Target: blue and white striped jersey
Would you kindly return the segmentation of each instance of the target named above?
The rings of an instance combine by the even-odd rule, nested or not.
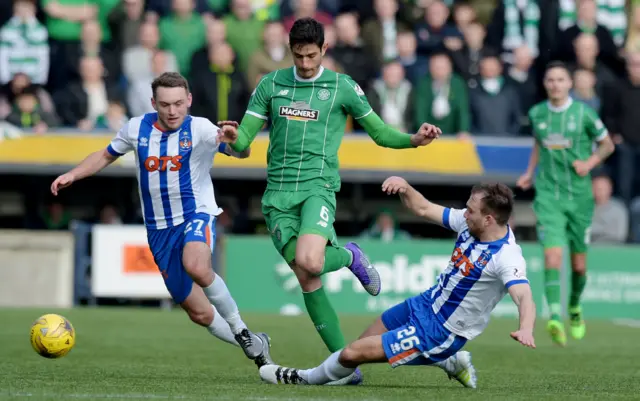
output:
[[[479,335],[488,325],[490,314],[497,304],[507,293],[509,287],[515,284],[528,283],[526,276],[526,265],[520,246],[516,244],[515,237],[510,227],[502,239],[492,242],[482,242],[470,235],[464,215],[465,210],[445,208],[442,224],[447,228],[458,233],[452,256],[447,267],[440,276],[437,284],[424,294],[431,299],[433,311],[439,321],[452,332],[470,340]]]
[[[223,212],[216,203],[210,172],[216,152],[228,153],[225,144],[219,144],[217,138],[218,128],[206,118],[187,116],[181,127],[173,131],[162,131],[157,124],[157,113],[151,113],[138,117],[132,118],[117,134],[106,150],[115,157],[134,151],[140,198],[146,227],[150,229],[162,229],[179,225],[196,213],[205,213],[216,216]]]

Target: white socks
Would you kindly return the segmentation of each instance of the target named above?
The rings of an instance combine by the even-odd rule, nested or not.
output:
[[[451,359],[453,357],[450,357],[440,362],[436,362],[432,365],[439,367],[444,370],[448,373],[454,374],[457,372],[454,372],[455,367]]]
[[[300,370],[299,375],[308,383],[314,385],[323,385],[349,376],[356,371],[354,368],[347,368],[341,365],[338,360],[341,350],[332,354],[319,366],[315,368],[306,370]]]
[[[223,319],[227,322],[233,334],[237,334],[248,327],[246,325],[242,320],[236,303],[232,297],[223,279],[218,275],[216,275],[211,285],[207,287],[203,287],[204,293]],[[214,317],[214,322],[217,320]]]
[[[206,329],[214,336],[226,342],[234,345],[239,346],[228,324],[216,310],[216,308],[212,305],[214,313],[214,318],[211,324]]]

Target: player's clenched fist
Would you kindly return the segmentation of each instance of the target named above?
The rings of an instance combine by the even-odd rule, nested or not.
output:
[[[516,186],[522,189],[523,190],[527,190],[532,187],[533,178],[531,174],[527,173],[524,173],[517,181]]]
[[[406,180],[400,177],[393,176],[388,178],[383,182],[382,187],[382,191],[390,194],[405,193],[409,185]]]
[[[411,142],[414,147],[423,146],[430,144],[433,140],[438,138],[442,133],[441,129],[434,125],[426,123],[423,123],[420,128],[416,134],[412,135]]]
[[[231,144],[235,143],[238,137],[237,124],[236,126],[232,125],[221,125],[218,131],[218,138],[219,142],[226,143],[231,143]]]
[[[75,179],[73,175],[69,173],[67,173],[60,176],[52,183],[51,187],[51,191],[53,195],[57,196],[59,191],[60,190],[64,188],[68,187],[73,183]]]
[[[239,126],[239,123],[235,121],[225,120],[223,121],[218,121],[217,123],[218,127],[222,127],[226,125],[228,125],[232,126],[236,128]]]

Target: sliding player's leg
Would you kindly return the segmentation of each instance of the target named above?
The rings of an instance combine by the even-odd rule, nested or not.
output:
[[[214,217],[206,214],[198,214],[185,224],[183,233],[182,265],[186,274],[198,285],[202,288],[204,293],[209,301],[217,310],[220,315],[229,325],[232,332],[248,358],[255,360],[258,365],[265,363],[264,357],[268,352],[269,342],[266,336],[262,336],[252,333],[242,319],[235,301],[231,295],[223,279],[213,272],[211,257],[215,240]]]
[[[560,273],[563,260],[563,248],[567,242],[567,218],[563,206],[551,198],[539,196],[534,200],[534,209],[536,216],[538,237],[544,249],[544,257],[545,271],[544,275],[545,287],[545,294],[551,315],[546,328],[555,344],[562,346],[566,345],[566,336],[563,321],[562,323],[561,288]]]
[[[377,320],[367,331],[372,333],[378,331],[383,333],[360,338],[350,344],[346,348],[331,355],[320,365],[311,369],[304,370],[274,365],[266,365],[260,369],[260,376],[264,381],[275,384],[299,384],[322,385],[338,380],[353,373],[358,366],[365,364],[389,362],[393,368],[404,365],[434,365],[440,367],[467,387],[476,387],[475,371],[468,352],[459,352],[466,342],[464,338],[452,334],[430,315],[428,322],[417,322],[409,305],[392,308],[392,312]],[[409,322],[386,332],[385,322],[397,322],[408,312],[412,314],[408,318]]]
[[[269,383],[276,384],[302,384],[323,385],[343,379],[353,375],[358,366],[366,363],[385,362],[386,358],[385,351],[382,344],[382,337],[379,335],[356,340],[341,351],[337,351],[333,353],[320,365],[314,368],[305,370],[284,367],[277,365],[266,365],[260,368],[260,375],[263,380]]]
[[[586,333],[586,326],[584,321],[582,308],[580,304],[580,300],[587,283],[587,268],[586,263],[588,247],[590,242],[591,226],[594,207],[593,199],[582,199],[576,201],[575,209],[570,217],[568,227],[568,237],[569,247],[571,254],[571,289],[569,301],[570,332],[573,338],[578,339],[582,339]]]

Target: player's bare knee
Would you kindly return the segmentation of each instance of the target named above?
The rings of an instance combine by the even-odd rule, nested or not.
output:
[[[562,265],[562,250],[547,250],[544,252],[545,266],[548,269],[560,269]]]
[[[354,342],[345,347],[340,354],[339,359],[340,364],[345,367],[357,367],[361,363],[364,356],[362,352],[358,347],[354,346]]]
[[[215,317],[214,315],[213,308],[205,308],[203,309],[191,309],[187,310],[187,314],[192,321],[197,324],[206,327],[210,325]]]
[[[210,252],[208,246],[202,247],[188,247],[192,244],[186,244],[182,260],[185,271],[187,272],[198,285],[206,287],[206,286],[210,285],[214,278],[214,275],[211,264]]]
[[[322,271],[324,263],[324,253],[318,254],[305,250],[297,250],[296,253],[296,260],[295,258],[296,265],[299,269],[303,270],[309,274],[315,276],[319,275]]]
[[[572,271],[580,275],[585,275],[586,273],[586,260],[583,258],[571,258],[573,259],[571,263]]]

